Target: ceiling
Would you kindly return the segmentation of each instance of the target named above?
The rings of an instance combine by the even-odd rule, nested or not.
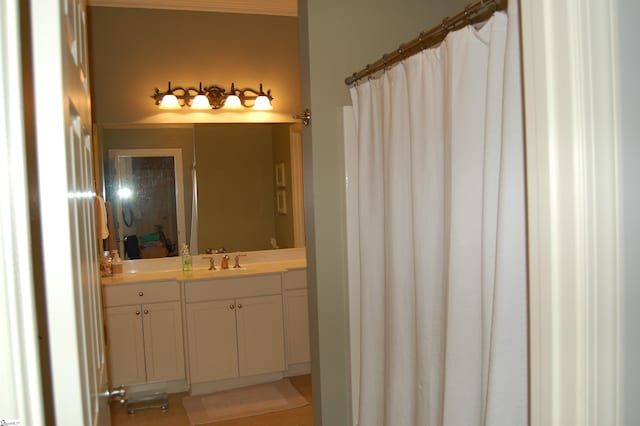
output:
[[[297,16],[297,0],[88,0],[88,6],[95,6],[140,8],[186,10],[214,12],[257,14],[291,16]]]

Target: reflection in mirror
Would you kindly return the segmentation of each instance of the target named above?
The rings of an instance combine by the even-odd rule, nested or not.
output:
[[[117,247],[130,259],[175,255],[183,243],[189,244],[194,254],[203,253],[207,250],[248,251],[298,247],[304,247],[304,234],[302,184],[302,163],[299,125],[288,123],[244,123],[240,124],[205,124],[168,126],[147,126],[143,128],[100,128],[99,135],[102,155],[104,159],[104,183],[106,199],[112,203]],[[147,194],[164,194],[140,199],[144,206],[120,199],[117,191],[129,177],[138,163],[153,170],[165,170],[154,176],[150,170],[143,173],[162,188],[136,189]],[[142,153],[160,149],[173,159],[173,182],[169,172],[171,160],[151,160]],[[118,162],[112,152],[129,153]],[[132,217],[136,218],[132,226],[128,225]],[[132,151],[142,156],[131,156]],[[136,253],[136,245],[141,253]]]
[[[179,149],[130,149],[128,150],[109,150],[109,175],[114,177],[106,187],[107,198],[113,207],[114,230],[116,234],[117,249],[127,259],[155,258],[177,255],[178,241],[184,240],[184,211],[182,193],[182,155]]]

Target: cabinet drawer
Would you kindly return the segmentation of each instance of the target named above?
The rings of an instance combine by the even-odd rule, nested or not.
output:
[[[117,306],[170,301],[180,301],[180,290],[178,281],[166,281],[164,282],[151,282],[131,284],[109,285],[103,287],[103,304],[105,307],[110,306]]]
[[[284,290],[301,289],[307,289],[307,269],[298,269],[296,270],[291,270],[287,271],[284,275]]]
[[[185,303],[209,300],[226,299],[241,297],[282,294],[281,273],[276,274],[246,277],[223,278],[210,280],[194,281],[185,283]]]

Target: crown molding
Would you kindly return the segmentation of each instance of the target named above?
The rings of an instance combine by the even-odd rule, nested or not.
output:
[[[271,0],[267,2],[263,0],[236,0],[232,1],[226,0],[88,0],[88,6],[118,7],[158,9],[183,10],[231,13],[255,14],[289,16],[297,16],[297,0]]]

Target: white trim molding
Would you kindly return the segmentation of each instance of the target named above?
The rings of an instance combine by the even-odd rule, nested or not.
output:
[[[616,85],[617,47],[615,35],[616,0],[521,0],[523,64],[527,155],[530,291],[530,370],[531,426],[605,425],[622,426],[621,364],[622,358],[621,323],[622,264],[620,168]]]
[[[0,191],[2,198],[0,209],[0,305],[0,376],[2,380],[2,396],[0,400],[0,419],[7,422],[11,420],[25,424],[45,424],[45,418],[40,369],[40,362],[34,281],[33,277],[29,201],[30,192],[27,177],[26,143],[23,101],[21,96],[14,96],[22,86],[23,81],[21,53],[20,22],[20,0],[0,1]]]
[[[226,0],[88,0],[88,6],[122,7],[133,8],[160,9],[201,11],[212,12],[255,14],[290,16],[297,16],[297,0],[236,0],[232,1]]]

